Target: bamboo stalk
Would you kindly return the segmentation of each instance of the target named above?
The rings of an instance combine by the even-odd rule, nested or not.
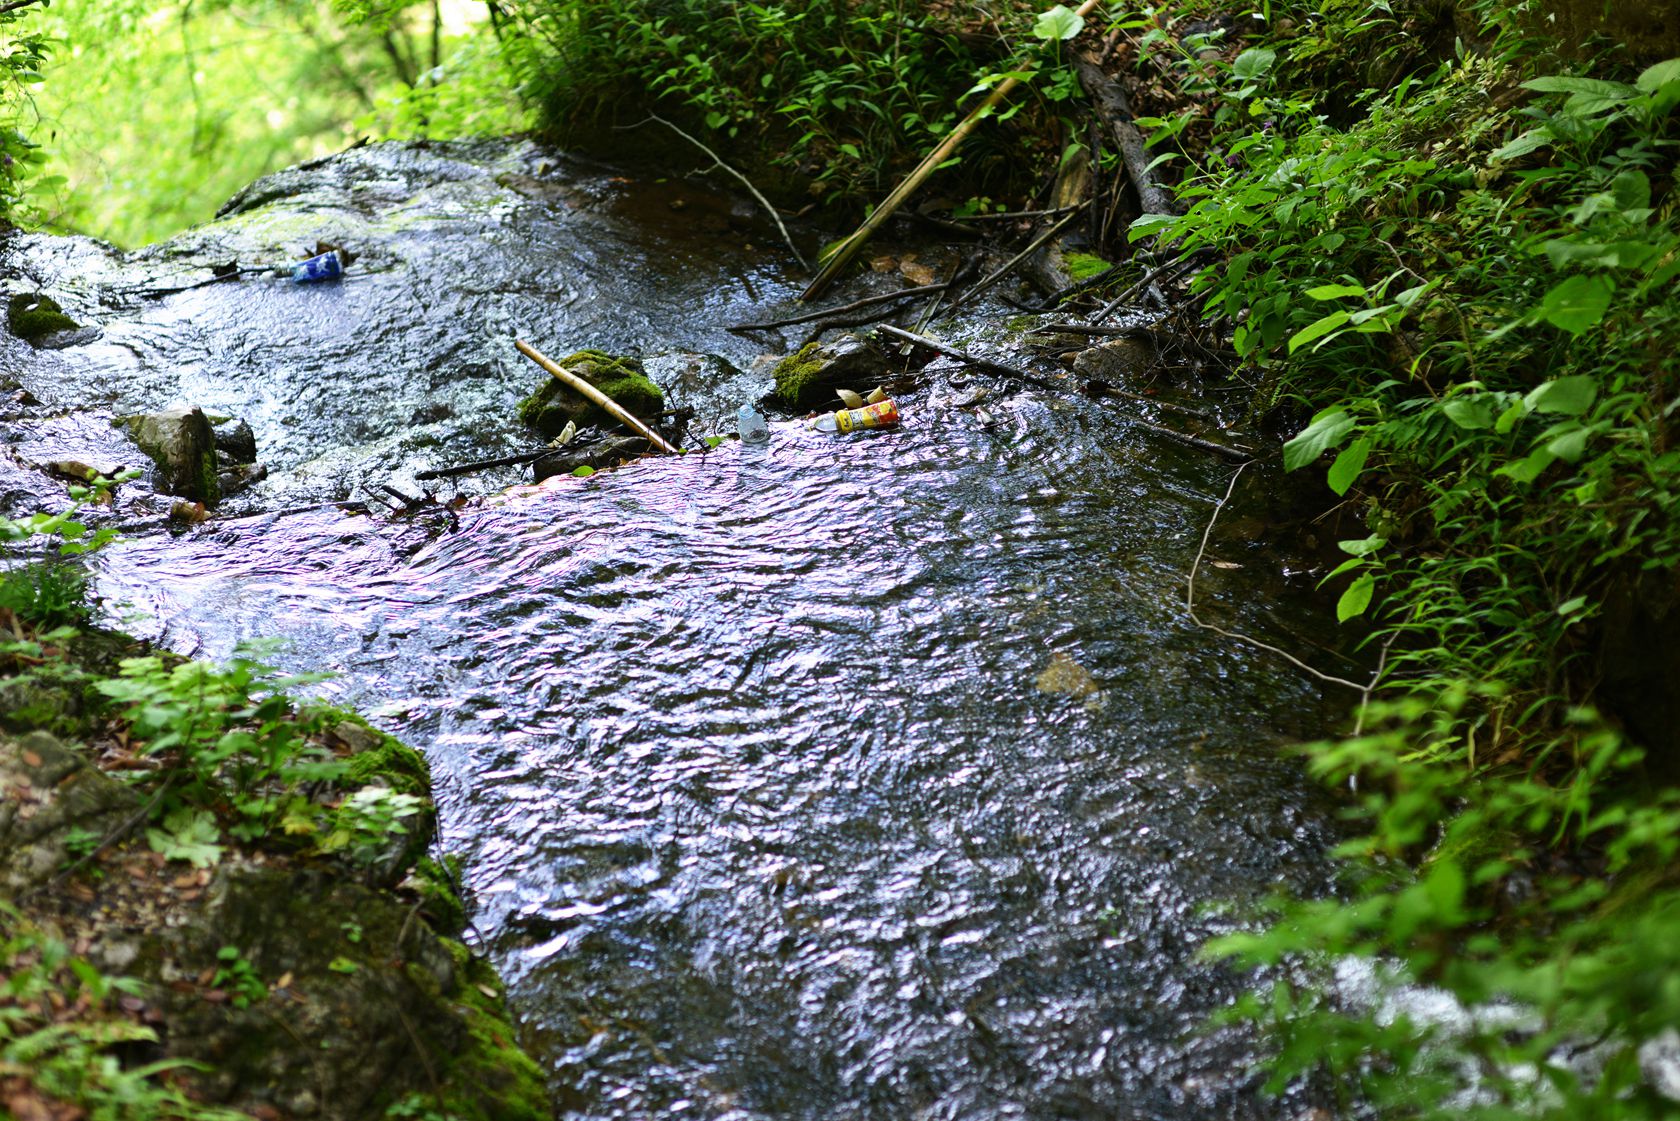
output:
[[[516,339],[515,344],[519,351],[569,387],[605,409],[631,429],[646,438],[658,449],[669,454],[678,454],[678,450],[642,421],[584,379],[554,362],[523,341]]]
[[[801,295],[800,300],[813,300],[822,294],[874,233],[955,150],[991,111],[1020,84],[1020,79],[1010,78],[996,86],[982,104],[966,116],[941,143],[871,214],[864,223],[837,247],[819,273]],[[1094,9],[1101,0],[1085,0],[1074,14],[1083,17]]]

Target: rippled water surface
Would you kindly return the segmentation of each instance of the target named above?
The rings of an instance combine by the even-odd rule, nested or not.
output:
[[[1315,687],[1260,656],[1186,625],[1182,581],[1229,468],[1156,439],[1097,402],[1012,388],[991,377],[930,369],[901,399],[903,430],[839,440],[779,422],[770,445],[656,460],[457,511],[400,518],[321,510],[234,518],[179,537],[144,533],[105,557],[101,590],[145,613],[170,645],[221,655],[244,636],[290,638],[286,664],[339,671],[330,691],[370,710],[434,761],[448,846],[466,858],[476,920],[568,1112],[600,1118],[1232,1118],[1278,1114],[1252,1091],[1242,1037],[1199,1029],[1238,987],[1195,957],[1214,899],[1251,899],[1279,881],[1318,887],[1329,816],[1278,744],[1319,732],[1328,712]],[[446,285],[412,264],[369,279],[383,337],[431,339],[392,369],[357,345],[355,289],[273,297],[324,301],[277,342],[253,325],[246,342],[285,370],[237,369],[215,384],[279,465],[269,502],[303,491],[321,457],[359,478],[396,477],[450,455],[518,445],[503,412],[528,386],[476,312],[585,344],[717,351],[744,365],[754,350],[718,329],[798,284],[739,227],[718,233],[652,219],[658,207],[581,221],[573,201],[613,196],[612,182],[573,178],[502,200],[444,183],[444,201],[369,203],[369,229],[474,199],[478,217],[382,233],[373,255],[460,263],[471,283]],[[191,352],[228,345],[216,323],[238,315],[230,294],[211,287],[198,303],[118,310],[97,347],[49,359],[62,385],[109,388],[119,343],[161,397],[190,382],[167,373],[183,318],[196,319]],[[1211,613],[1273,637],[1279,611],[1305,618],[1256,549],[1215,538],[1232,567],[1204,572]],[[485,376],[442,391],[451,415],[427,421],[435,442],[414,444],[411,408],[440,353]],[[257,388],[308,384],[344,410],[271,411]],[[739,386],[691,385],[714,408]],[[400,311],[393,275],[424,295]],[[345,435],[355,415],[373,418],[374,437]],[[566,293],[590,293],[572,320]]]

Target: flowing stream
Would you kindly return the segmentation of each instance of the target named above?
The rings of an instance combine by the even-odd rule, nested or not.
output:
[[[464,856],[481,944],[509,978],[513,1002],[569,1116],[593,1118],[1217,1118],[1281,1116],[1246,1069],[1253,1041],[1204,1021],[1242,990],[1239,979],[1195,956],[1206,936],[1235,926],[1210,904],[1254,899],[1280,883],[1322,891],[1333,813],[1279,746],[1321,733],[1341,702],[1282,664],[1187,624],[1182,584],[1230,467],[1152,436],[1114,408],[947,367],[930,367],[901,398],[902,430],[838,440],[782,420],[764,448],[736,444],[409,515],[286,508],[355,495],[380,480],[415,493],[414,471],[529,447],[512,405],[541,379],[511,348],[518,332],[556,356],[587,346],[646,354],[671,399],[698,407],[703,430],[764,380],[739,372],[766,350],[722,328],[787,306],[802,282],[750,209],[686,185],[631,179],[517,142],[462,146],[374,146],[256,183],[227,216],[135,256],[74,239],[17,238],[5,253],[15,285],[41,285],[103,334],[74,348],[36,352],[8,339],[0,359],[43,404],[0,425],[22,458],[133,459],[113,429],[54,404],[121,413],[184,400],[249,420],[272,476],[205,527],[173,534],[144,528],[97,561],[108,613],[180,650],[221,657],[243,638],[283,637],[282,665],[337,673],[322,691],[371,712],[433,761],[447,848]],[[1288,643],[1325,623],[1266,542],[1219,534],[1199,588],[1218,619]],[[151,299],[131,289],[193,280],[208,263],[293,258],[319,238],[362,253],[342,284],[306,288],[257,277]],[[167,502],[139,489],[119,514],[152,525]],[[450,484],[479,495],[518,481],[511,469]],[[32,492],[16,463],[0,476],[14,505]]]

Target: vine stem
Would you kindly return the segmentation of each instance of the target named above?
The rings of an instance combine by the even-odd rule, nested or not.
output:
[[[1342,686],[1360,693],[1362,698],[1357,727],[1362,727],[1365,712],[1370,696],[1382,674],[1386,661],[1387,647],[1384,648],[1384,656],[1369,682],[1363,685],[1347,679],[1324,673],[1281,648],[1248,635],[1226,629],[1203,620],[1196,614],[1194,598],[1196,577],[1207,550],[1212,531],[1220,513],[1229,501],[1242,474],[1249,464],[1245,463],[1236,470],[1224,495],[1218,502],[1205,528],[1187,580],[1186,597],[1186,609],[1191,622],[1197,626],[1234,640],[1243,642],[1277,655],[1303,671],[1324,682]]]

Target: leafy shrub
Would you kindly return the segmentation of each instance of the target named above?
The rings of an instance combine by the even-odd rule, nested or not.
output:
[[[1249,963],[1292,963],[1289,978],[1237,1010],[1275,1031],[1274,1087],[1313,1077],[1385,1117],[1654,1117],[1673,1113],[1641,1075],[1639,1050],[1680,1019],[1680,985],[1641,988],[1635,978],[1674,977],[1680,897],[1670,868],[1680,843],[1680,796],[1647,783],[1647,755],[1596,705],[1602,607],[1617,584],[1680,562],[1680,456],[1671,450],[1680,330],[1680,218],[1676,206],[1680,60],[1632,67],[1601,50],[1589,71],[1565,67],[1546,42],[1520,36],[1530,4],[1480,4],[1485,44],[1432,64],[1391,35],[1423,7],[1334,5],[1221,61],[1174,61],[1189,86],[1211,90],[1202,147],[1181,120],[1156,120],[1156,142],[1185,166],[1184,216],[1146,216],[1133,231],[1219,256],[1195,283],[1205,317],[1229,328],[1235,353],[1261,376],[1257,411],[1305,420],[1282,451],[1289,470],[1323,470],[1347,561],[1326,576],[1344,623],[1367,626],[1380,678],[1347,737],[1308,746],[1312,767],[1329,781],[1357,787],[1359,835],[1345,845],[1346,896],[1318,902],[1277,901],[1269,923],[1212,947]],[[1452,1027],[1407,1015],[1400,995],[1361,1007],[1336,991],[1335,967],[1349,956],[1377,959],[1398,985],[1435,985],[1462,1014]],[[1399,81],[1360,93],[1343,87],[1356,45],[1394,52]]]
[[[527,92],[542,104],[549,127],[564,137],[578,135],[602,124],[635,125],[656,105],[741,152],[773,153],[770,163],[814,181],[818,190],[876,190],[937,143],[957,120],[958,100],[980,75],[1010,60],[1016,47],[992,37],[999,26],[1026,31],[1032,22],[1026,4],[979,5],[959,13],[891,0],[816,0],[803,4],[718,4],[695,0],[618,4],[595,0],[513,0],[498,6],[520,38],[516,66]],[[969,159],[980,165],[972,178],[1007,181],[1012,172],[1000,151],[987,158],[978,144]],[[965,34],[959,14],[981,34]]]

